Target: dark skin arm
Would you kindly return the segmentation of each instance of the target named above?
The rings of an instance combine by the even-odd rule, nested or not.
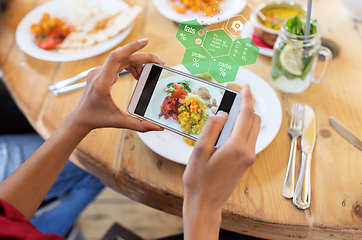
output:
[[[130,116],[118,108],[112,99],[110,91],[113,85],[118,79],[118,73],[125,69],[129,70],[137,80],[138,79],[145,63],[153,63],[164,64],[163,60],[151,54],[137,52],[148,44],[148,39],[143,39],[112,51],[103,66],[92,71],[88,74],[86,87],[80,101],[74,110],[68,114],[58,128],[44,144],[36,151],[11,175],[0,184],[0,198],[10,204],[21,212],[27,220],[30,220],[60,173],[75,148],[90,131],[96,128],[107,127],[125,128],[143,132],[153,130],[163,130],[163,129],[147,121],[141,121]]]
[[[227,118],[227,113],[223,112],[218,114],[208,120],[202,133],[196,143],[183,177],[183,181],[185,190],[185,196],[183,205],[184,233],[185,239],[190,240],[206,239],[210,240],[214,239],[218,239],[221,220],[222,209],[239,182],[244,173],[255,162],[255,146],[260,127],[260,117],[254,113],[252,105],[252,100],[250,88],[247,84],[241,92],[242,101],[240,111],[229,139],[222,146],[215,150],[214,146],[223,127]]]

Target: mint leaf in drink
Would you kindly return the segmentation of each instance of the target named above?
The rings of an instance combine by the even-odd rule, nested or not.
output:
[[[299,16],[295,16],[297,17],[291,18],[286,22],[286,30],[291,33],[300,36],[304,36],[305,32],[305,22],[300,20]],[[310,35],[315,34],[317,30],[317,28],[315,24],[316,22],[316,20],[312,20],[310,24]]]
[[[293,29],[291,28],[295,25],[296,17],[294,18],[290,18],[286,23],[287,30],[288,29]]]
[[[300,21],[299,16],[296,21],[295,32],[296,35],[300,35],[302,33],[302,29],[303,23]]]
[[[305,58],[302,59],[304,66],[303,70],[302,71],[302,75],[300,76],[301,80],[305,80],[306,76],[310,73],[312,67],[316,56],[316,54],[313,55],[309,57]]]
[[[310,27],[310,33],[311,35],[316,33],[317,32],[317,28],[315,24],[313,23],[316,23],[316,20],[313,20]]]

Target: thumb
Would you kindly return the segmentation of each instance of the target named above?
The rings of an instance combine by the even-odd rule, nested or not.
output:
[[[155,131],[162,131],[165,130],[161,127],[154,124],[153,123],[146,120],[141,120],[136,118],[129,115],[123,115],[124,119],[123,119],[119,122],[122,123],[119,127],[124,128],[140,132]]]
[[[208,119],[204,128],[200,136],[196,142],[195,147],[195,151],[201,151],[196,149],[202,148],[203,154],[205,156],[206,156],[208,160],[209,158],[214,151],[214,147],[217,140],[225,124],[228,117],[227,113],[223,111],[219,111],[216,116],[212,117]]]

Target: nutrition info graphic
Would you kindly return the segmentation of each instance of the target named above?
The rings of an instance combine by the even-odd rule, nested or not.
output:
[[[176,37],[183,45],[186,48],[182,63],[191,74],[209,73],[218,83],[224,83],[234,81],[240,66],[248,65],[255,63],[260,49],[255,44],[250,38],[241,38],[240,32],[244,25],[241,20],[243,18],[236,16],[228,20],[223,28],[214,30],[206,31],[204,27],[196,20],[185,21],[180,23],[178,29]]]

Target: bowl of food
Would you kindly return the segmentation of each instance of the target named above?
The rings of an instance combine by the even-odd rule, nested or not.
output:
[[[284,20],[288,18],[298,16],[305,19],[307,7],[298,3],[291,1],[286,1],[282,2],[265,3],[258,6],[255,10],[250,13],[250,19],[254,27],[255,31],[255,35],[261,39],[264,43],[272,47],[274,44],[277,38],[279,30]],[[265,15],[267,21],[263,21],[256,13],[259,12],[259,11]]]

